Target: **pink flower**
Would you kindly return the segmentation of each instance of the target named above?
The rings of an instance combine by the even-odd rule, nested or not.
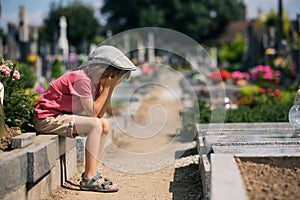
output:
[[[275,76],[279,77],[281,74],[281,72],[277,70],[275,72]]]
[[[246,80],[250,80],[250,76],[249,73],[244,73],[244,76]]]
[[[262,77],[263,79],[268,80],[272,80],[273,78],[273,74],[269,72],[265,72],[263,76]]]
[[[9,76],[11,72],[11,69],[5,65],[2,65],[0,68],[1,69],[1,73],[2,73],[7,76]]]
[[[272,68],[270,66],[266,65],[267,66],[262,65],[258,65],[253,71],[252,74],[252,79],[255,80],[259,78],[261,78],[265,80],[272,80],[281,75],[279,70],[274,72]]]
[[[234,79],[244,79],[249,80],[250,79],[250,75],[246,72],[234,71],[233,73],[232,71],[231,77]]]
[[[37,87],[37,92],[41,94],[42,94],[46,91],[45,90],[43,87],[39,87],[38,89]]]
[[[13,79],[15,80],[19,80],[20,79],[20,75],[19,71],[15,70],[13,74]]]

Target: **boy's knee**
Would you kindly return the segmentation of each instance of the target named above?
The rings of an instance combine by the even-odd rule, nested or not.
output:
[[[104,134],[108,134],[108,133],[110,129],[110,123],[107,119],[103,118],[102,117],[100,121],[102,121],[103,132]]]

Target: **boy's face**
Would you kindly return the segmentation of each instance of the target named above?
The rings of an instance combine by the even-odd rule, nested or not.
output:
[[[120,79],[118,80],[118,84],[122,83],[120,82],[123,81],[125,79],[129,78],[130,73],[129,75],[128,72],[129,71],[122,71],[116,78]]]

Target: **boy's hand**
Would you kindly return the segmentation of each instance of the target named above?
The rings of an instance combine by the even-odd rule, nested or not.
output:
[[[121,80],[122,74],[119,75],[113,78],[111,77],[109,77],[103,80],[100,80],[100,84],[104,86],[102,87],[115,87],[119,82]]]

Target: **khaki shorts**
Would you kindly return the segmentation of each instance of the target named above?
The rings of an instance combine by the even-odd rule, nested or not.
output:
[[[38,133],[49,134],[57,134],[66,137],[74,138],[77,135],[73,135],[73,129],[75,121],[74,116],[72,115],[63,114],[54,117],[50,117],[43,119],[36,119],[38,118],[33,119],[33,124],[35,129]]]

